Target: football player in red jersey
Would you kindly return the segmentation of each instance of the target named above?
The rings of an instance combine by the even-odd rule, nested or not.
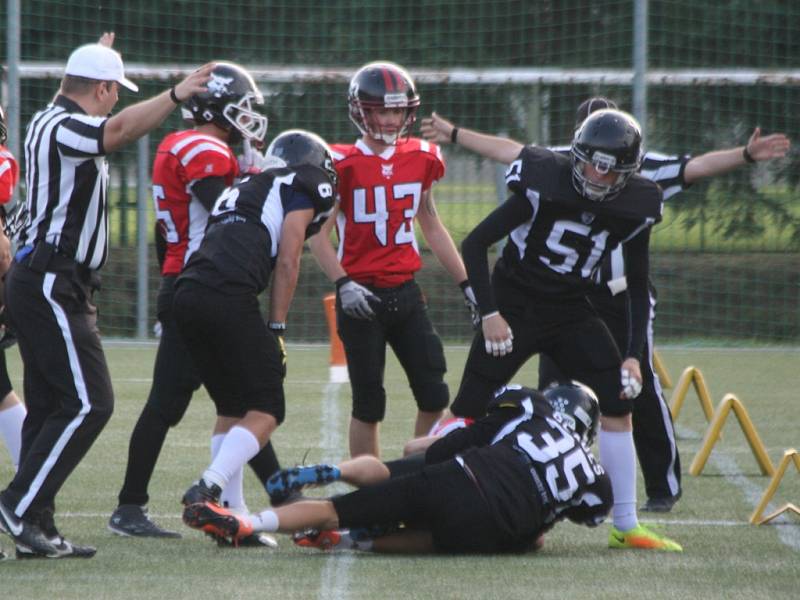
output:
[[[14,391],[8,373],[5,356],[5,348],[12,344],[15,338],[6,331],[3,324],[0,335],[0,434],[6,446],[15,470],[19,463],[21,444],[21,429],[27,410]],[[0,225],[5,226],[6,213],[5,207],[10,201],[19,177],[19,166],[13,155],[4,145],[7,139],[7,131],[3,109],[0,106],[0,211],[2,218]],[[0,226],[0,275],[5,273],[11,263],[10,241]]]
[[[362,134],[356,143],[331,146],[339,177],[339,197],[334,215],[325,223],[320,234],[310,240],[311,249],[327,276],[337,284],[337,327],[346,352],[353,399],[349,439],[351,455],[369,454],[379,456],[378,426],[385,413],[384,375],[386,344],[391,346],[405,371],[418,408],[414,435],[426,435],[448,404],[449,394],[444,378],[446,367],[442,344],[428,316],[426,302],[413,275],[423,266],[413,226],[416,219],[433,253],[468,299],[473,298],[461,257],[437,213],[431,186],[444,175],[445,165],[438,146],[410,136],[420,99],[411,76],[401,67],[386,61],[364,65],[351,79],[349,91],[349,116]],[[329,242],[332,225],[337,224],[338,256]]]
[[[245,139],[245,147],[263,142],[267,128],[267,118],[257,110],[264,100],[250,74],[240,66],[220,61],[212,72],[207,91],[189,98],[182,109],[184,119],[194,123],[194,128],[168,134],[158,147],[153,169],[153,194],[159,231],[166,248],[161,265],[161,283],[158,296],[157,314],[162,329],[149,396],[131,436],[125,480],[119,496],[119,504],[109,520],[109,528],[117,534],[140,537],[181,537],[178,533],[160,528],[147,516],[148,484],[169,428],[178,424],[186,411],[193,392],[199,388],[201,381],[175,325],[172,309],[175,281],[191,254],[198,248],[203,237],[210,210],[220,193],[239,177],[240,167],[231,147]],[[267,445],[250,463],[259,478],[265,481],[279,466],[271,445]],[[234,508],[244,507],[241,470],[228,487],[222,501]],[[216,453],[224,436],[215,431],[211,440],[212,455]],[[261,544],[271,545],[270,540],[262,537]]]

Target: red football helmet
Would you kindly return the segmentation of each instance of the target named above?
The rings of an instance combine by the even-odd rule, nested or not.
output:
[[[416,113],[420,100],[414,83],[407,71],[398,65],[390,62],[374,62],[361,67],[352,78],[350,83],[348,98],[350,118],[362,134],[387,144],[395,144],[401,138],[408,137],[411,127],[416,119]],[[376,108],[406,108],[406,116],[398,132],[385,132],[369,119],[368,111]]]

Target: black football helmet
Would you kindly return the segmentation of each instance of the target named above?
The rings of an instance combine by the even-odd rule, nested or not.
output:
[[[272,141],[265,154],[278,158],[288,167],[293,167],[304,164],[316,166],[324,170],[328,175],[335,190],[338,178],[334,165],[331,150],[327,143],[315,133],[299,129],[283,131]]]
[[[598,398],[592,389],[578,381],[570,381],[554,382],[546,387],[543,391],[544,396],[555,412],[561,413],[563,420],[582,440],[588,447],[592,444],[596,436],[598,426],[600,411]]]
[[[571,147],[573,170],[573,184],[579,194],[592,201],[601,201],[610,200],[623,189],[631,175],[638,171],[642,158],[642,138],[641,129],[634,117],[623,111],[608,109],[594,112],[586,118],[576,132]],[[592,165],[599,174],[616,173],[618,177],[611,183],[607,184],[594,182],[584,174],[586,164]]]
[[[213,123],[230,133],[229,143],[234,144],[246,138],[257,143],[263,142],[267,130],[268,118],[256,110],[256,106],[263,106],[264,100],[251,75],[242,67],[236,64],[227,62],[219,62],[210,74],[211,78],[207,84],[207,91],[194,95],[185,102],[182,110],[184,118],[192,121],[196,124]]]
[[[338,176],[334,166],[331,150],[325,141],[317,135],[305,130],[296,129],[282,132],[271,143],[266,152],[268,160],[274,160],[277,166],[295,167],[301,165],[311,165],[321,168],[328,176],[331,185],[330,189],[319,188],[320,195],[326,198],[331,197],[330,209],[315,214],[313,219],[306,229],[305,234],[306,239],[317,233],[333,211],[333,197],[335,199]]]
[[[390,62],[374,62],[361,67],[351,79],[348,93],[349,117],[362,134],[391,145],[397,143],[398,139],[407,137],[416,118],[417,109],[420,104],[420,99],[413,81],[407,71],[398,65]],[[406,108],[406,117],[399,131],[395,133],[384,132],[378,127],[371,124],[367,112],[376,108]]]
[[[5,115],[3,108],[0,105],[0,145],[6,144],[7,139],[7,129]]]

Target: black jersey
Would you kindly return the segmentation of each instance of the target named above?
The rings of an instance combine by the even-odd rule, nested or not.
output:
[[[278,254],[284,217],[290,212],[312,208],[314,216],[306,231],[306,238],[316,233],[332,211],[334,202],[334,187],[323,169],[310,165],[302,165],[295,168],[273,168],[245,178],[235,186],[226,189],[216,201],[209,217],[205,235],[198,250],[194,252],[181,273],[180,279],[192,279],[202,284],[234,294],[245,293],[259,293],[266,288],[274,260]]]
[[[488,408],[488,414],[467,428],[454,431],[434,443],[426,452],[426,462],[430,464],[456,458],[474,480],[500,527],[510,534],[523,538],[537,535],[558,521],[567,518],[579,524],[595,526],[604,520],[613,503],[610,479],[587,447],[582,444],[578,436],[563,425],[560,413],[554,412],[540,392],[529,388],[509,385],[498,392]]]
[[[496,268],[498,272],[521,287],[537,294],[580,296],[593,286],[593,279],[602,260],[612,248],[633,238],[661,219],[661,191],[657,185],[637,175],[633,175],[623,190],[611,200],[597,202],[584,199],[572,185],[572,164],[568,158],[550,150],[528,145],[509,167],[506,176],[507,185],[519,201],[526,200],[529,217],[512,231]]]

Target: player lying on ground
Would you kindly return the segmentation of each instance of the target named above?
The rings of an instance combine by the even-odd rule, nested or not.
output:
[[[609,479],[588,448],[596,432],[599,409],[597,398],[587,386],[571,383],[547,399],[538,391],[518,386],[503,387],[490,405],[488,414],[467,428],[458,429],[437,441],[426,451],[424,467],[410,475],[390,478],[390,466],[366,454],[337,465],[316,465],[285,470],[271,479],[268,487],[272,497],[308,486],[341,479],[364,487],[351,493],[324,500],[307,500],[246,517],[237,516],[213,503],[196,503],[184,511],[184,521],[191,527],[235,539],[259,531],[289,533],[311,529],[319,531],[296,539],[300,545],[326,548],[370,550],[382,552],[484,553],[523,552],[533,548],[540,535],[564,518],[593,527],[604,520],[613,501]]]

